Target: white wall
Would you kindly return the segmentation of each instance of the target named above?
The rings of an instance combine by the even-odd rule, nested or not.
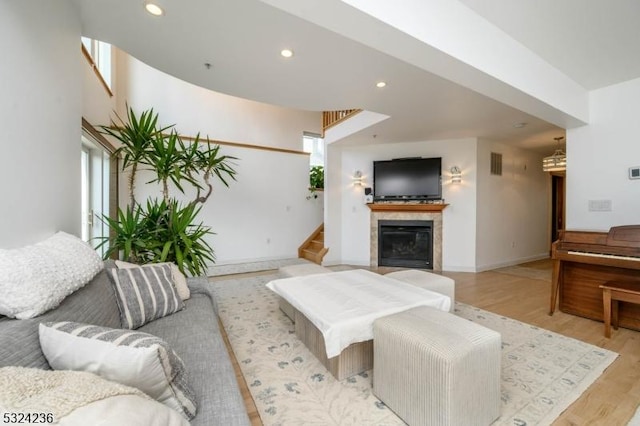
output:
[[[82,102],[80,36],[81,29],[79,16],[70,1],[45,2],[33,0],[0,2],[0,50],[4,56],[0,68],[0,113],[3,131],[0,160],[0,247],[5,248],[20,246],[38,241],[60,230],[78,235],[80,228],[80,149]]]
[[[367,186],[372,186],[373,161],[412,156],[442,157],[443,195],[448,206],[443,212],[443,270],[475,272],[546,257],[549,249],[549,228],[548,175],[541,171],[541,155],[490,141],[469,139],[431,141],[352,147],[334,143],[329,146],[329,156],[332,166],[338,160],[339,167],[329,169],[329,191],[327,201],[327,241],[330,251],[325,260],[327,264],[341,263],[359,265],[370,265],[370,209],[364,204],[362,188],[352,186],[352,176],[356,170],[362,171]],[[489,175],[491,151],[503,153],[503,177]],[[449,169],[456,164],[462,171],[462,184],[451,184]]]
[[[342,198],[342,149],[338,144],[332,143],[325,146],[325,177],[324,206],[324,223],[325,227],[324,238],[325,247],[329,249],[323,260],[323,264],[330,265],[338,264],[342,263]]]
[[[118,111],[123,114],[125,102],[138,111],[151,108],[158,112],[164,124],[175,124],[182,134],[194,136],[197,132],[219,140],[296,150],[302,150],[302,131],[321,133],[321,113],[284,108],[231,96],[207,90],[175,78],[148,66],[123,52],[119,52],[117,69]]]
[[[479,139],[478,148],[477,222],[477,243],[476,270],[481,271],[548,257],[550,244],[549,217],[549,175],[541,170],[542,156],[534,152],[515,148],[507,145]],[[503,157],[503,175],[498,176],[490,174],[490,162],[491,152],[501,153]]]
[[[590,105],[591,117],[589,125],[574,129],[567,130],[567,229],[582,229],[607,231],[614,226],[640,223],[640,180],[628,180],[628,167],[640,166],[640,78],[590,92]],[[588,212],[588,200],[611,200],[612,210],[608,212]]]
[[[433,157],[442,157],[443,183],[443,196],[449,205],[443,212],[443,270],[473,270],[475,266],[475,254],[476,172],[475,168],[476,156],[476,139],[467,139],[432,141],[351,147],[341,147],[335,143],[329,146],[330,150],[340,152],[341,165],[339,170],[331,170],[332,190],[338,190],[340,195],[339,206],[332,204],[333,220],[325,226],[333,228],[337,219],[341,228],[339,257],[332,253],[335,244],[333,240],[329,242],[330,250],[327,263],[344,263],[358,265],[370,265],[370,209],[364,204],[362,188],[353,186],[352,179],[354,171],[359,170],[363,172],[366,186],[372,186],[373,161],[412,156]],[[449,169],[456,164],[463,172],[463,182],[460,186],[451,184]]]
[[[307,200],[308,190],[309,156],[303,154],[279,152],[222,145],[221,153],[239,158],[236,165],[237,179],[228,189],[221,184],[215,184],[214,193],[204,206],[200,216],[205,225],[210,226],[216,234],[208,240],[216,252],[218,264],[297,257],[297,248],[323,220],[322,199]],[[149,67],[121,52],[118,56],[118,102],[120,115],[124,116],[125,101],[138,112],[154,107],[163,125],[176,123],[176,128],[182,135],[193,136],[198,132],[212,139],[270,147],[301,151],[303,131],[320,133],[321,113],[282,108],[212,92],[182,81]],[[136,196],[139,202],[150,196],[160,196],[159,187],[143,184],[149,180],[140,175]],[[121,200],[126,202],[127,192],[121,190]]]
[[[117,93],[114,89],[116,85],[115,65],[117,61],[116,54],[116,49],[112,47],[112,83],[111,87],[114,96],[110,96],[96,75],[89,62],[82,55],[83,92],[82,90],[83,100],[82,115],[87,120],[95,127],[102,125],[109,124],[111,118],[116,108]]]

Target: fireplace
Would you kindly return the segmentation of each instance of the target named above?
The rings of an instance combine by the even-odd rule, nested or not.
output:
[[[433,269],[433,221],[429,220],[378,220],[378,266],[388,266]]]

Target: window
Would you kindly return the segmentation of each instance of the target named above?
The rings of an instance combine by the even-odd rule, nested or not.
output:
[[[90,237],[90,224],[92,217],[90,218],[89,213],[91,209],[89,198],[90,174],[89,168],[90,158],[89,148],[83,144],[81,154],[81,237],[83,241],[89,241]]]
[[[109,236],[110,229],[101,218],[105,217],[115,217],[117,213],[117,175],[118,167],[116,158],[112,157],[113,146],[83,118],[80,159],[81,167],[81,238],[95,247],[101,242],[103,237]],[[99,254],[103,255],[109,247],[105,245],[99,249]]]
[[[101,219],[103,215],[109,216],[110,172],[111,162],[110,155],[105,149],[91,141],[87,136],[83,134],[81,157],[82,179],[81,186],[82,194],[81,198],[82,202],[82,240],[90,242],[95,247],[101,242],[101,238],[109,235],[109,228]],[[102,247],[100,255],[104,253],[107,247]]]
[[[310,153],[310,166],[324,166],[324,142],[320,135],[306,132],[304,132],[303,137],[303,151]]]
[[[111,65],[111,46],[110,44],[84,37],[81,37],[82,44],[86,52],[95,66],[95,70],[99,75],[99,76],[111,95],[112,76],[111,73],[112,66]]]

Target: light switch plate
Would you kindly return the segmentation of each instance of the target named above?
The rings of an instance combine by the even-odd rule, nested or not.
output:
[[[612,209],[612,204],[611,200],[589,200],[588,203],[588,210],[594,212],[602,212],[611,211]]]

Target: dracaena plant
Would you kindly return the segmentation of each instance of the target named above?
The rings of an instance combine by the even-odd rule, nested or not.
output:
[[[211,143],[209,139],[203,142],[198,134],[191,142],[186,142],[172,126],[162,127],[158,126],[158,115],[151,110],[145,111],[138,116],[128,107],[127,123],[119,118],[108,127],[102,127],[102,131],[118,140],[121,145],[115,155],[121,156],[123,170],[129,170],[129,205],[123,210],[119,208],[117,218],[104,217],[103,221],[111,228],[111,236],[103,238],[99,246],[108,246],[104,257],[118,257],[137,263],[163,262],[168,261],[175,262],[182,271],[196,276],[206,272],[206,265],[215,261],[215,252],[205,239],[213,233],[210,227],[196,220],[202,206],[213,193],[213,178],[228,187],[231,180],[237,179],[234,164],[235,157],[221,154],[219,145]],[[154,176],[147,184],[156,183],[162,187],[162,200],[150,199],[144,205],[138,203],[135,197],[135,177],[139,170],[150,170]],[[186,185],[196,189],[196,196],[191,202],[181,203],[170,196],[170,187],[184,193]]]
[[[153,139],[157,137],[173,126],[169,126],[162,128],[158,126],[158,114],[151,109],[143,112],[137,117],[132,108],[127,107],[127,119],[125,122],[119,115],[115,114],[116,119],[111,121],[111,126],[100,126],[103,133],[111,136],[119,141],[120,146],[114,153],[114,155],[121,157],[123,170],[129,169],[128,185],[129,195],[129,205],[134,206],[136,202],[135,197],[135,180],[139,166],[148,163],[149,150]]]
[[[170,261],[175,263],[193,275],[200,275],[206,272],[207,262],[215,262],[215,253],[204,237],[213,234],[209,227],[205,226],[201,223],[196,223],[201,206],[193,203],[189,203],[183,206],[173,199],[169,205],[161,205],[160,210],[166,211],[161,220],[161,226],[157,226],[157,241],[164,243],[153,248],[153,262],[163,262]]]

